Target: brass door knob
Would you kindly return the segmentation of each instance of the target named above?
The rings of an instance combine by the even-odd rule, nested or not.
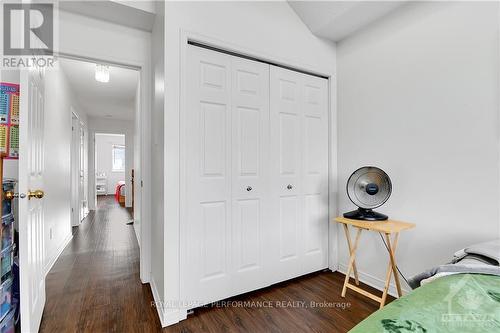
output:
[[[11,191],[6,191],[8,192],[4,192],[3,197],[8,200],[12,200],[12,199],[20,197],[18,193],[15,193]]]
[[[33,191],[29,190],[27,194],[28,199],[35,198],[40,199],[44,197],[44,192],[41,190],[37,190]]]
[[[26,197],[26,194],[22,193],[15,193],[11,191],[6,191],[8,192],[4,192],[3,197],[3,198],[7,200],[11,200],[15,198],[20,198],[22,199]]]

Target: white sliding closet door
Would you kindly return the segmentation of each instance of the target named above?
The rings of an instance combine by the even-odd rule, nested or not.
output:
[[[194,307],[260,288],[327,267],[328,227],[328,82],[324,79],[190,45],[187,54],[185,135],[186,191],[184,198],[185,216],[181,230],[181,263],[182,299],[192,303]]]
[[[195,47],[188,47],[187,85],[186,144],[186,187],[186,232],[185,245],[186,253],[185,288],[186,300],[194,302],[199,305],[230,296],[231,242],[231,134],[231,97],[232,91],[231,56]]]
[[[197,47],[189,46],[188,51],[188,78],[187,85],[188,97],[186,166],[187,170],[186,217],[186,248],[185,276],[187,280],[184,292],[188,300],[204,304],[265,286],[268,282],[266,271],[266,230],[269,211],[268,155],[269,127],[269,65],[239,58]]]
[[[322,269],[327,267],[328,233],[328,81],[324,79],[273,66],[270,68],[271,155],[272,205],[271,232],[275,241],[271,251],[273,271],[272,275],[275,281],[281,281]]]
[[[233,213],[231,222],[232,232],[232,242],[233,294],[239,294],[266,286],[268,282],[268,267],[266,250],[270,240],[266,240],[270,209],[269,192],[269,153],[269,65],[232,56],[232,85],[233,89],[232,98],[232,166],[233,172],[232,183]]]

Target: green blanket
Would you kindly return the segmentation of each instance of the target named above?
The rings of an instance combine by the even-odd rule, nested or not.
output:
[[[371,315],[351,330],[350,332],[365,333],[395,333],[418,332],[439,333],[500,332],[500,276],[476,274],[457,274],[439,278],[414,290],[409,294],[392,302]]]

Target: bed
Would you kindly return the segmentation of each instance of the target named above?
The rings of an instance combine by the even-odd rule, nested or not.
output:
[[[433,268],[410,279],[410,285],[416,289],[407,295],[392,302],[370,316],[353,328],[350,332],[359,333],[396,333],[415,332],[419,333],[478,332],[500,332],[500,240],[479,244],[458,251],[450,263]]]
[[[116,186],[115,191],[115,199],[120,205],[125,206],[125,182],[123,181],[119,181]]]

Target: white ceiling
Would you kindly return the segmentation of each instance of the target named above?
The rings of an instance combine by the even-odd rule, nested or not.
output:
[[[328,0],[324,1],[302,0],[304,1],[287,0],[291,7],[315,35],[337,42],[382,17],[407,1],[370,1],[345,0],[341,1]],[[150,32],[153,26],[155,18],[155,1],[141,0],[130,1],[126,0],[101,0],[97,1],[87,0],[66,0],[58,2],[61,10],[79,14]]]
[[[89,116],[126,120],[134,120],[135,98],[139,77],[138,71],[119,67],[114,67],[110,66],[110,80],[107,84],[95,81],[95,63],[85,62],[77,60],[59,58],[59,63],[60,67],[66,75],[79,103],[85,110]]]
[[[337,42],[379,19],[406,2],[407,1],[294,1],[288,0],[288,3],[310,30],[316,36],[328,39],[332,41]]]

